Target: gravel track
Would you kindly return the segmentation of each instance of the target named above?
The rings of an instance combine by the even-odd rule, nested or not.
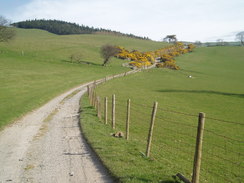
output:
[[[65,93],[57,97],[38,109],[26,115],[0,132],[0,183],[10,182],[57,183],[77,182],[82,183],[102,183],[104,182],[109,183],[113,181],[101,163],[91,150],[82,136],[79,125],[79,101],[82,95],[85,93],[87,84],[84,84]]]

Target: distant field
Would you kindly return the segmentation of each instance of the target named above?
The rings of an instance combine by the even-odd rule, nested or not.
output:
[[[228,182],[241,183],[244,179],[243,169],[244,155],[243,139],[244,123],[243,111],[244,107],[244,47],[210,47],[208,48],[198,48],[195,52],[184,55],[177,58],[177,63],[182,69],[178,71],[174,71],[165,69],[155,69],[116,79],[98,87],[96,93],[103,99],[106,95],[110,100],[109,106],[111,111],[111,98],[112,94],[116,94],[116,129],[125,131],[126,107],[126,100],[130,98],[132,107],[131,116],[131,123],[130,140],[112,138],[109,134],[113,131],[110,123],[108,126],[104,125],[93,116],[93,112],[86,99],[82,100],[84,107],[84,114],[81,121],[85,132],[90,142],[114,175],[118,177],[123,182],[160,182],[169,183],[174,182],[172,176],[179,172],[183,174],[190,179],[192,170],[198,114],[200,112],[205,112],[207,117],[205,127],[203,149],[203,155],[201,177],[201,182],[217,183],[218,182]],[[159,105],[155,125],[151,155],[150,160],[144,157],[152,107],[154,101],[158,101]],[[111,112],[109,114],[109,122],[111,122]],[[193,78],[189,78],[190,74]]]
[[[122,61],[114,58],[108,67],[101,67],[102,59],[99,52],[100,46],[108,43],[123,46],[129,49],[137,49],[143,51],[156,49],[164,46],[164,44],[157,42],[141,40],[118,36],[104,35],[83,35],[59,36],[40,30],[34,30],[16,29],[17,35],[15,39],[8,43],[0,43],[0,79],[1,83],[0,90],[0,99],[1,103],[0,110],[0,128],[29,111],[43,104],[55,96],[77,85],[88,81],[128,70],[129,69],[121,67]],[[72,53],[81,53],[83,62],[88,62],[91,64],[71,64],[69,58]]]

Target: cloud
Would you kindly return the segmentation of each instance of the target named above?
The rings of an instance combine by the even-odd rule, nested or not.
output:
[[[241,9],[244,5],[244,0],[214,0],[216,1],[208,0],[144,0],[32,0],[31,2],[18,8],[15,14],[11,14],[11,18],[15,21],[38,18],[55,19],[63,20],[73,22],[90,26],[106,28],[127,33],[131,33],[142,36],[147,36],[155,40],[159,40],[168,34],[176,34],[179,39],[191,41],[199,40],[203,41],[212,36],[224,35],[234,31],[240,30],[244,28],[242,23],[244,18],[244,13]]]

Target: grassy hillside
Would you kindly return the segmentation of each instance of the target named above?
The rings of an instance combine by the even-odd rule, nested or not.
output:
[[[155,49],[162,47],[162,43],[128,38],[126,37],[106,35],[83,35],[59,36],[40,30],[36,30],[14,29],[18,32],[15,39],[8,43],[0,43],[0,79],[1,83],[0,90],[0,99],[1,103],[0,110],[0,128],[29,111],[45,103],[50,99],[66,90],[84,82],[103,77],[112,74],[124,71],[129,69],[121,67],[122,61],[114,58],[108,67],[101,67],[102,59],[99,52],[100,46],[109,43],[124,46],[130,49],[136,49],[144,51]],[[88,62],[91,64],[72,64],[69,58],[72,53],[81,53],[83,62]]]
[[[109,135],[112,131],[110,126],[103,125],[101,122],[94,122],[95,118],[91,114],[92,110],[86,100],[83,101],[85,113],[83,117],[82,124],[87,136],[94,148],[100,155],[102,159],[112,172],[124,182],[162,182],[166,183],[174,182],[171,176],[179,172],[190,178],[192,170],[198,117],[198,112],[206,112],[206,120],[204,136],[201,182],[242,182],[244,177],[243,164],[244,159],[243,134],[244,119],[243,115],[244,101],[244,77],[243,73],[244,65],[244,47],[212,47],[210,48],[199,48],[195,52],[184,55],[177,58],[177,62],[182,69],[178,71],[174,71],[165,69],[155,69],[113,80],[106,84],[98,87],[96,91],[98,95],[102,98],[106,96],[111,99],[111,94],[116,94],[116,131],[120,130],[125,131],[126,107],[126,99],[131,98],[131,128],[129,141],[114,138]],[[152,107],[154,101],[158,101],[159,105],[155,125],[151,155],[149,159],[144,157]],[[109,122],[111,122],[111,112],[109,114]],[[109,106],[109,111],[111,111],[111,100]],[[188,77],[190,74],[192,78]]]

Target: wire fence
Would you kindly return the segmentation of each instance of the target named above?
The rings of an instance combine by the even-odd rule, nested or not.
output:
[[[129,135],[128,140],[141,144],[141,152],[145,152],[145,155],[158,161],[170,165],[175,173],[179,173],[188,181],[192,183],[205,182],[230,182],[241,183],[244,179],[244,141],[242,137],[244,129],[244,123],[236,121],[231,121],[219,119],[207,116],[199,117],[203,114],[192,114],[174,110],[159,105],[155,110],[155,104],[152,106],[131,100],[129,111],[129,123],[128,120],[128,100],[115,99],[114,103],[111,96],[107,102],[107,111],[104,99],[96,100],[95,84],[88,87],[88,95],[90,100],[90,104],[94,106],[101,114],[100,118],[103,123],[106,115],[108,123],[112,127],[111,121],[115,119],[115,124],[114,128],[124,132],[125,136]],[[205,123],[205,127],[200,129],[199,125],[201,120]],[[152,123],[154,112],[155,116],[153,130]],[[112,113],[112,107],[116,109]],[[150,156],[148,153],[150,150]]]

